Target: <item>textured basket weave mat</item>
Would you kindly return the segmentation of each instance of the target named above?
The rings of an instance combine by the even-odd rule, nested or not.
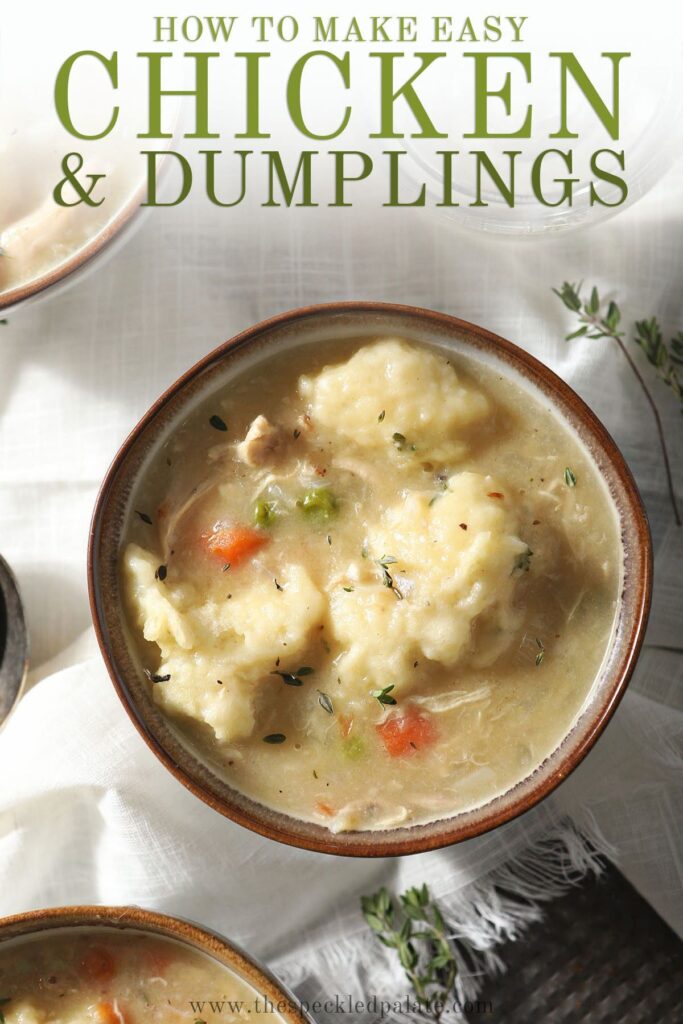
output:
[[[479,998],[490,1004],[467,1015],[472,1024],[652,1024],[683,1024],[683,944],[631,885],[614,869],[609,867],[601,879],[592,879],[546,907],[543,921],[531,927],[521,941],[507,944],[501,951],[508,969],[504,975],[488,980]]]

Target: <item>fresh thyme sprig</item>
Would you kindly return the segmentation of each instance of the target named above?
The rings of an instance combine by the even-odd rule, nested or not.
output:
[[[449,996],[453,990],[457,974],[457,965],[452,944],[443,917],[426,884],[411,888],[399,896],[398,907],[385,887],[373,895],[361,897],[362,912],[367,923],[384,945],[395,950],[420,1006],[438,1024]]]
[[[621,312],[616,302],[612,300],[606,306],[600,299],[598,288],[592,287],[589,300],[584,301],[581,295],[581,286],[564,282],[561,289],[552,289],[566,307],[577,316],[580,326],[565,337],[567,341],[583,336],[594,339],[609,338],[616,343],[636,377],[652,410],[658,434],[667,480],[670,499],[676,524],[681,524],[664,430],[659,411],[648,386],[637,365],[623,341],[626,332],[619,330]],[[648,320],[637,321],[634,326],[634,341],[643,351],[660,378],[673,392],[679,401],[683,413],[683,383],[679,377],[676,368],[683,365],[683,332],[679,332],[670,342],[670,349],[666,346],[657,319],[653,317]]]
[[[676,367],[683,366],[683,331],[679,331],[677,335],[670,339],[670,350],[663,341],[662,331],[655,316],[647,320],[635,322],[635,335],[634,340],[643,351],[651,365],[655,367],[662,382],[671,389],[679,402],[683,414],[683,381],[679,377]]]

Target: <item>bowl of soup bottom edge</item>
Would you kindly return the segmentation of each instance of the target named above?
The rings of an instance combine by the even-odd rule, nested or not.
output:
[[[361,301],[310,306],[277,315],[244,331],[209,353],[168,388],[146,413],[122,445],[106,474],[97,499],[89,537],[88,574],[91,610],[100,649],[116,691],[135,727],[160,761],[190,791],[221,814],[261,835],[294,846],[335,855],[372,856],[405,855],[443,847],[482,834],[524,813],[555,789],[581,762],[605,728],[624,693],[636,663],[646,627],[652,588],[652,550],[647,516],[630,470],[611,436],[593,412],[563,380],[528,352],[480,327],[436,311],[400,305]],[[150,698],[126,622],[120,579],[122,540],[132,491],[147,457],[187,414],[189,408],[216,387],[229,366],[234,371],[242,361],[270,348],[354,338],[375,339],[381,337],[399,337],[457,350],[488,362],[542,399],[583,447],[606,488],[618,521],[622,558],[622,584],[611,640],[590,694],[573,726],[555,750],[525,778],[487,803],[436,821],[377,830],[337,832],[267,807],[240,792],[192,750]]]
[[[10,950],[16,942],[32,939],[53,940],[57,944],[64,938],[92,933],[96,947],[106,943],[107,935],[130,935],[159,938],[203,955],[235,975],[242,982],[253,989],[255,996],[265,1000],[270,1012],[276,1012],[284,1024],[311,1024],[311,1019],[294,995],[264,966],[234,943],[216,932],[184,919],[132,906],[77,905],[30,911],[0,919],[0,961],[3,955],[3,948]],[[188,999],[211,997],[211,993],[188,993]]]
[[[125,245],[136,227],[140,225],[143,214],[140,205],[144,198],[145,190],[141,185],[135,189],[110,218],[102,222],[77,245],[61,258],[47,263],[33,275],[0,289],[0,313],[6,315],[36,299],[56,294],[74,284],[86,274],[96,269],[106,257],[112,258],[121,246]],[[9,250],[0,257],[11,258]]]

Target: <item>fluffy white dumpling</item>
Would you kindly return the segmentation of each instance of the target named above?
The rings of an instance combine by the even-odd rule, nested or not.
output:
[[[398,692],[413,685],[412,662],[421,656],[450,668],[466,657],[473,657],[472,632],[475,622],[487,625],[497,637],[496,644],[475,655],[478,665],[494,658],[512,637],[516,622],[513,593],[529,548],[518,536],[518,518],[512,497],[491,477],[469,472],[452,476],[443,495],[410,493],[384,512],[378,524],[369,531],[371,559],[386,559],[395,590],[384,585],[379,565],[375,582],[365,582],[351,591],[337,590],[331,595],[331,617],[334,635],[347,650],[338,663],[342,682],[351,698],[363,696],[371,688],[393,684]]]
[[[282,573],[281,590],[275,588],[271,579],[254,582],[240,591],[235,590],[230,600],[191,603],[185,593],[155,579],[156,560],[154,556],[135,545],[129,545],[123,558],[129,600],[146,639],[157,642],[161,656],[157,675],[171,678],[154,684],[153,697],[168,713],[187,716],[210,725],[219,741],[232,741],[249,736],[254,728],[254,698],[279,656],[295,657],[303,653],[310,640],[312,631],[322,623],[325,612],[325,600],[302,565],[292,565]]]
[[[134,609],[136,621],[141,629],[145,640],[157,643],[162,649],[173,644],[188,650],[192,648],[196,639],[187,621],[179,612],[170,597],[170,590],[155,576],[159,563],[150,553],[135,544],[129,544],[125,551],[123,567],[128,597]]]
[[[424,460],[447,462],[461,458],[467,450],[468,433],[475,424],[482,423],[490,414],[489,402],[483,393],[461,381],[452,365],[443,357],[425,348],[390,339],[365,346],[344,363],[327,367],[314,377],[301,376],[298,387],[316,427],[365,449],[386,449],[391,458],[400,459],[413,454]]]
[[[392,683],[399,686],[408,678],[408,666],[421,654],[420,642],[408,630],[405,601],[399,601],[395,594],[378,582],[356,584],[351,592],[337,586],[330,596],[330,614],[333,635],[345,651],[338,661],[339,678],[346,697],[351,700],[366,698],[369,691]]]
[[[325,612],[325,599],[302,565],[294,563],[284,568],[279,582],[282,590],[278,592],[270,578],[252,586],[230,603],[231,623],[233,629],[242,637],[244,657],[252,661],[256,660],[271,665],[274,653],[280,655],[284,646],[289,657],[303,650],[312,630],[322,622]]]

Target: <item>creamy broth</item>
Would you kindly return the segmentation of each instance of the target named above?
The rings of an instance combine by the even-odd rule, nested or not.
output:
[[[136,932],[88,928],[54,930],[48,934],[0,943],[0,1009],[7,1024],[163,1024],[204,1021],[240,1022],[250,1020],[256,1012],[268,1024],[281,1024],[282,1020],[248,982],[212,958],[175,940]]]
[[[514,786],[542,763],[569,732],[591,690],[611,637],[621,581],[621,550],[616,516],[603,483],[576,439],[540,401],[480,361],[396,338],[319,344],[276,356],[242,376],[183,423],[156,456],[132,509],[121,567],[128,608],[154,698],[236,788],[264,804],[336,831],[385,828],[440,819],[482,804]]]

